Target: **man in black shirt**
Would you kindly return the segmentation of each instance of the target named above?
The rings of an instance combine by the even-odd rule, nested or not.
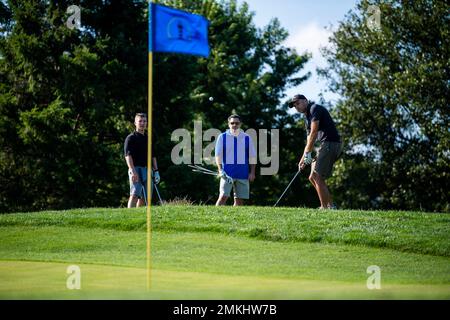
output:
[[[336,207],[332,201],[332,197],[325,182],[326,179],[331,176],[333,165],[340,155],[342,151],[342,145],[340,136],[336,128],[335,124],[326,108],[308,101],[304,95],[295,95],[289,102],[289,107],[294,107],[299,112],[304,114],[306,118],[307,132],[308,133],[307,142],[304,152],[298,165],[301,171],[307,165],[312,164],[311,172],[309,179],[316,190],[321,203],[321,209],[335,209]],[[314,164],[311,154],[316,140],[320,140],[320,146],[318,150],[315,163]]]
[[[147,161],[148,139],[147,133],[145,131],[147,127],[147,116],[143,113],[138,113],[135,117],[135,123],[136,130],[127,137],[124,144],[124,150],[125,158],[128,168],[130,187],[130,197],[128,203],[128,208],[143,206],[145,203],[144,198],[144,194],[147,195]],[[155,183],[158,184],[160,181],[160,176],[158,170],[157,162],[152,143],[152,175]],[[143,187],[145,192],[143,194]]]

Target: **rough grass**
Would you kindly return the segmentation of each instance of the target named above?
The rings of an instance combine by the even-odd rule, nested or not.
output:
[[[283,208],[249,207],[239,208],[225,207],[219,208],[207,206],[164,206],[151,209],[152,230],[157,231],[198,232],[210,232],[231,235],[235,235],[264,240],[280,242],[303,242],[348,244],[379,248],[387,248],[400,251],[450,257],[450,215],[433,213],[386,211],[325,211],[297,208]],[[146,209],[79,209],[68,211],[12,214],[0,216],[0,226],[72,226],[129,231],[146,231]]]
[[[444,214],[431,214],[403,212],[322,211],[303,209],[245,207],[245,208],[194,206],[165,206],[152,208],[152,266],[153,290],[146,291],[146,209],[91,209],[0,215],[0,299],[20,298],[41,299],[129,298],[160,299],[315,299],[334,298],[373,299],[450,299],[449,216]],[[67,265],[81,265],[83,291],[70,293],[65,287]],[[378,265],[382,271],[382,291],[371,291],[366,288],[367,268],[371,265]]]

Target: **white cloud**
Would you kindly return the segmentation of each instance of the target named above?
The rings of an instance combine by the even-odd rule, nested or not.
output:
[[[312,22],[296,29],[288,38],[283,45],[296,49],[299,55],[305,53],[306,51],[312,54],[312,58],[308,62],[300,73],[301,76],[308,72],[311,72],[311,77],[306,82],[302,83],[299,87],[288,89],[286,93],[289,96],[299,93],[305,94],[309,98],[316,101],[319,101],[319,94],[322,93],[325,99],[329,101],[336,100],[339,96],[328,91],[326,91],[327,87],[327,84],[325,80],[318,77],[316,70],[317,67],[325,67],[327,64],[326,60],[322,57],[319,48],[329,46],[329,38],[331,35],[331,31],[327,30],[316,22]]]
[[[300,55],[306,51],[312,53],[312,59],[309,61],[313,60],[314,64],[318,65],[323,66],[325,61],[321,56],[319,49],[321,47],[327,46],[329,42],[328,39],[331,35],[331,32],[323,27],[319,26],[317,22],[313,22],[303,26],[299,27],[294,33],[289,36],[285,43],[286,46],[295,48]]]

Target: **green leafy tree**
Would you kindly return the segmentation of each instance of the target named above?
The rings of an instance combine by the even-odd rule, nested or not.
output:
[[[286,106],[279,107],[286,88],[297,85],[308,78],[309,74],[298,76],[299,72],[308,60],[308,55],[299,55],[293,50],[282,45],[288,34],[281,26],[279,21],[275,19],[262,29],[256,28],[252,21],[253,17],[246,3],[239,7],[236,1],[159,1],[158,2],[202,15],[210,21],[209,34],[211,54],[208,59],[178,55],[156,54],[155,61],[155,105],[154,122],[158,132],[164,137],[163,141],[170,141],[170,135],[176,128],[185,128],[193,130],[193,120],[201,120],[204,130],[210,128],[227,129],[227,118],[232,113],[237,113],[243,118],[244,128],[265,129],[282,128],[280,158],[280,175],[259,177],[252,187],[252,203],[262,205],[273,204],[289,180],[291,172],[295,171],[297,154],[291,152],[303,144],[304,130],[300,129],[301,134],[292,135],[293,131],[298,133],[297,118],[288,115]],[[211,190],[216,190],[218,182],[208,177],[193,176],[185,166],[175,166],[171,164],[170,152],[174,144],[158,143],[160,147],[160,165],[163,169],[164,180],[162,184],[162,191],[169,198],[189,196],[193,201],[215,203],[216,191],[211,198]],[[297,204],[304,203],[303,195],[291,201]]]
[[[124,137],[132,113],[146,104],[145,69],[147,44],[146,35],[137,31],[146,29],[145,5],[126,1],[107,3],[100,1],[81,1],[83,30],[70,29],[66,26],[68,1],[11,1],[2,6],[0,48],[0,75],[2,79],[0,89],[0,127],[2,137],[0,155],[1,211],[117,205],[120,194],[126,194],[124,166],[120,142]]]
[[[450,173],[449,88],[449,7],[447,1],[361,1],[339,25],[331,38],[332,46],[324,51],[330,66],[320,72],[330,80],[331,89],[343,97],[334,110],[341,131],[348,147],[347,156],[339,165],[339,174],[333,179],[333,186],[341,190],[340,199],[348,207],[370,207],[404,209],[449,210],[449,192],[448,184]],[[380,25],[375,25],[369,22],[374,21],[377,7],[380,11]]]
[[[148,1],[116,1],[82,0],[77,4],[81,9],[81,28],[71,30],[65,25],[69,16],[66,12],[72,1],[0,1],[0,185],[0,212],[26,210],[125,205],[128,191],[127,172],[122,149],[125,136],[134,129],[132,125],[134,114],[147,110],[148,48]],[[203,120],[203,127],[226,128],[226,119],[231,112],[241,113],[248,128],[283,128],[282,145],[285,138],[294,139],[281,147],[283,160],[279,176],[261,179],[254,185],[254,197],[257,204],[273,203],[288,181],[297,150],[303,139],[304,132],[287,113],[286,107],[278,107],[287,87],[299,84],[309,76],[296,76],[309,58],[281,45],[288,35],[276,19],[263,29],[255,28],[247,5],[238,6],[236,1],[183,1],[160,1],[159,2],[206,16],[211,21],[210,32],[211,57],[207,59],[176,54],[155,54],[154,73],[154,103],[153,126],[156,138],[154,142],[163,180],[160,188],[165,199],[188,197],[197,202],[213,201],[210,195],[216,196],[217,181],[193,174],[185,167],[172,165],[170,156],[174,143],[170,139],[172,131],[178,128],[192,129],[194,120]]]

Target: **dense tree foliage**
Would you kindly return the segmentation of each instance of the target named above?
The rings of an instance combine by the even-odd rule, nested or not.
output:
[[[0,2],[0,210],[9,211],[98,206],[120,206],[125,204],[128,190],[127,171],[122,152],[124,137],[133,130],[133,114],[147,110],[148,53],[147,48],[147,1],[109,1],[91,0],[79,1],[82,28],[71,30],[65,25],[69,15],[65,10],[73,3],[69,1],[28,1]],[[287,182],[303,143],[304,132],[296,122],[297,118],[289,116],[285,107],[278,107],[287,87],[297,85],[307,78],[297,76],[308,58],[281,45],[288,35],[276,19],[262,29],[255,28],[247,5],[238,6],[235,1],[186,1],[161,1],[159,2],[206,16],[211,21],[210,30],[211,55],[208,59],[170,54],[156,54],[154,68],[154,131],[158,139],[155,143],[163,180],[161,191],[165,198],[188,197],[192,200],[207,202],[216,197],[217,180],[196,175],[185,167],[171,164],[170,152],[175,143],[170,140],[172,131],[180,127],[193,131],[193,120],[202,120],[204,130],[211,127],[226,130],[226,117],[233,111],[243,116],[246,128],[283,128],[282,141],[289,141],[289,147],[282,144],[282,167],[278,176],[258,179],[254,186],[254,204],[272,203]],[[306,199],[299,197],[290,200],[296,204]]]
[[[128,192],[127,172],[122,150],[125,137],[133,128],[134,113],[147,111],[148,47],[148,1],[127,1],[81,0],[81,28],[71,30],[66,25],[70,1],[0,1],[0,212],[99,206],[125,206]],[[449,34],[448,5],[443,1],[364,1],[345,17],[331,37],[332,46],[324,52],[330,66],[319,72],[330,81],[330,88],[343,97],[332,110],[346,144],[346,154],[338,163],[330,182],[337,204],[346,208],[377,208],[449,210],[450,139],[449,122]],[[216,128],[224,132],[227,118],[232,112],[242,115],[245,129],[280,129],[280,170],[275,176],[258,176],[252,187],[252,204],[272,205],[295,173],[296,165],[305,143],[305,131],[299,115],[290,115],[283,101],[287,87],[296,86],[309,77],[300,72],[309,58],[282,45],[288,34],[276,18],[263,28],[254,27],[252,14],[246,4],[239,6],[235,1],[213,0],[165,0],[160,3],[203,15],[210,21],[209,34],[211,53],[209,59],[177,54],[154,54],[153,123],[156,151],[162,178],[160,190],[164,199],[187,198],[197,203],[213,203],[217,195],[218,180],[193,173],[184,165],[175,165],[171,159],[171,150],[179,142],[170,140],[173,131],[180,128],[189,130],[194,144],[194,120],[201,120],[203,129]],[[284,205],[318,206],[318,201],[304,174],[294,185],[283,201]],[[366,21],[374,12],[370,5],[378,6],[381,16],[379,29]]]
[[[346,158],[340,161],[333,182],[339,201],[347,207],[442,210],[449,211],[450,154],[449,105],[450,54],[449,9],[448,2],[439,0],[397,1],[362,1],[340,24],[331,39],[333,45],[325,51],[330,67],[321,71],[330,81],[331,89],[343,97],[334,112],[348,147]],[[380,26],[371,25],[376,8],[380,10]]]

